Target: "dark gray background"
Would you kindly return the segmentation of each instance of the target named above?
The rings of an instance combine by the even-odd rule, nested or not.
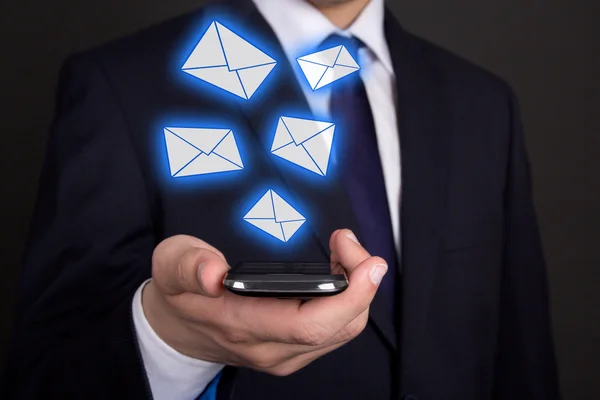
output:
[[[553,321],[564,398],[568,400],[600,400],[600,55],[600,14],[597,0],[393,0],[388,3],[407,29],[433,41],[499,74],[512,84],[520,98],[533,168],[536,200],[548,263],[552,299]],[[53,97],[58,68],[68,53],[95,45],[199,6],[201,0],[107,0],[101,1],[67,0],[10,2],[0,1],[0,174],[1,180],[0,207],[2,267],[0,309],[0,356],[4,351],[9,332],[14,285],[35,196],[48,125],[52,117]]]

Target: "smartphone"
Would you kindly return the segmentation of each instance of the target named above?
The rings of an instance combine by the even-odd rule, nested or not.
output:
[[[262,262],[244,262],[233,268],[226,276],[224,280],[224,286],[231,292],[238,295],[254,297],[268,297],[308,299],[318,297],[331,296],[341,293],[349,286],[345,275],[332,275],[329,263],[284,263]]]

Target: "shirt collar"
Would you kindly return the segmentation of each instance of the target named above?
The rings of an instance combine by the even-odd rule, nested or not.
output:
[[[371,0],[358,17],[348,29],[343,31],[334,25],[310,3],[306,0],[253,0],[258,9],[273,29],[288,57],[291,61],[302,55],[301,53],[307,49],[316,47],[330,35],[336,33],[347,36],[351,35],[361,40],[383,65],[389,73],[393,75],[393,69],[384,31],[384,23],[385,7],[384,0]]]

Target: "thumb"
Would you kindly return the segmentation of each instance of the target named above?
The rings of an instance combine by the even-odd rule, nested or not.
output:
[[[225,292],[222,283],[229,267],[222,254],[211,246],[200,240],[196,239],[194,242],[190,242],[162,243],[156,248],[153,260],[153,279],[159,290],[168,295],[175,295],[185,293],[192,293],[210,297],[219,297]]]
[[[369,259],[369,264],[385,267],[369,271],[369,276],[375,285],[378,285],[384,275],[387,271],[386,261],[378,257],[372,257],[369,253],[358,241],[353,232],[347,229],[343,229],[333,233],[330,240],[331,256],[332,265],[342,267],[351,282],[353,275],[361,264]]]
[[[302,304],[301,309],[310,321],[328,321],[333,332],[343,328],[365,311],[369,306],[375,295],[381,281],[387,270],[387,265],[381,257],[372,257],[357,241],[351,231],[347,230],[335,231],[331,238],[332,262],[342,267],[348,276],[349,284],[345,291],[335,296],[319,298]]]

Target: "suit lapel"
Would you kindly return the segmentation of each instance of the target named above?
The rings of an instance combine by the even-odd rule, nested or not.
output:
[[[360,232],[350,204],[344,189],[337,181],[334,170],[325,177],[313,177],[292,173],[280,163],[276,162],[269,151],[278,119],[281,115],[304,117],[311,114],[310,108],[289,62],[272,29],[250,1],[235,1],[236,5],[246,21],[251,21],[253,32],[265,39],[271,39],[273,56],[278,62],[272,78],[278,81],[266,89],[258,101],[244,103],[242,109],[265,152],[261,155],[268,160],[272,160],[271,165],[277,169],[282,180],[292,195],[300,202],[307,213],[307,224],[311,227],[323,253],[328,258],[330,253],[329,246],[330,235],[337,229],[344,228],[351,229],[360,238]],[[396,347],[396,334],[393,320],[390,316],[383,294],[378,293],[372,303],[370,310],[370,317],[385,340],[392,348]]]
[[[386,34],[393,60],[397,84],[398,116],[402,163],[402,190],[401,211],[402,243],[402,276],[399,295],[401,299],[400,337],[401,361],[403,368],[410,368],[411,361],[416,360],[426,323],[434,278],[440,261],[443,229],[445,221],[447,176],[450,165],[451,135],[448,111],[443,94],[442,76],[427,58],[418,42],[403,30],[388,9],[386,17]]]

